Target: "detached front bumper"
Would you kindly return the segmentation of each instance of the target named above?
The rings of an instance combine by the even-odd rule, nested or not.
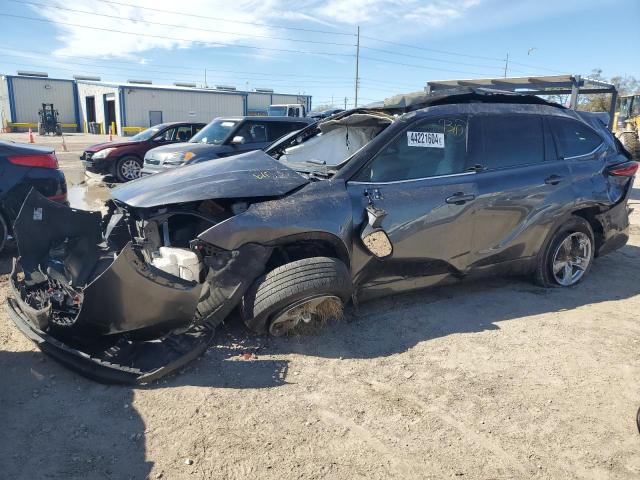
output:
[[[145,342],[133,342],[121,337],[115,342],[98,342],[80,347],[75,347],[44,332],[32,324],[22,309],[23,305],[13,296],[7,299],[7,309],[13,322],[21,332],[36,344],[38,348],[69,368],[84,376],[103,383],[114,384],[144,384],[149,383],[181,368],[202,354],[207,349],[214,332],[210,330],[203,329],[179,335],[168,336],[160,340]]]
[[[33,191],[27,197],[15,224],[15,231],[20,257],[14,261],[7,307],[16,326],[42,350],[76,371],[99,381],[110,383],[146,383],[181,367],[205,351],[214,331],[203,325],[195,325],[194,317],[202,289],[201,283],[173,276],[146,263],[138,248],[129,242],[116,254],[99,241],[100,217],[92,212],[77,211],[55,203]]]

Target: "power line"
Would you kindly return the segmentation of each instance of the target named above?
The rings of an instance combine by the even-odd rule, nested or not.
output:
[[[210,45],[260,50],[301,54],[322,55],[345,57],[353,57],[353,54],[349,54],[329,52],[306,51],[302,50],[270,48],[238,44],[231,44],[219,42],[206,41],[149,34],[124,31],[120,30],[90,26],[66,22],[4,13],[0,13],[0,16],[55,24],[60,25],[72,26],[80,28],[139,36],[193,43],[205,45]]]
[[[297,81],[293,80],[294,85],[283,85],[279,82],[287,82],[286,78],[279,80],[270,80],[269,83],[278,88],[318,88],[324,85],[333,88],[347,88],[351,85],[346,83],[334,84],[327,84],[324,82],[313,82]],[[153,78],[160,80],[173,81],[177,81],[176,76],[191,80],[198,76],[187,74],[176,74],[172,72],[157,71],[153,71]],[[12,62],[2,61],[3,64],[19,66],[23,68],[41,68],[41,65],[28,62]],[[83,68],[82,72],[104,76],[110,76],[115,72],[106,72],[103,70],[97,70],[90,68],[86,70]],[[234,79],[218,79],[227,82],[232,82],[240,85],[246,81],[235,77]],[[66,62],[69,64],[75,64],[86,67],[108,68],[101,65],[79,64],[72,62]],[[56,66],[55,69],[78,73],[78,69],[65,68]],[[108,67],[111,70],[134,70],[124,68]],[[254,84],[256,80],[261,81],[263,79],[250,79]],[[167,74],[172,76],[170,78],[161,74]],[[0,54],[0,59],[4,56]]]
[[[505,60],[502,58],[481,56],[449,51],[435,49],[419,46],[397,42],[392,41],[384,40],[378,38],[367,36],[362,35],[361,37],[366,39],[373,40],[383,43],[415,49],[448,55],[456,56],[479,59],[498,61],[502,62]]]
[[[438,68],[439,67],[431,67],[422,65],[410,64],[401,62],[397,62],[389,60],[360,56],[360,58],[383,63],[405,66],[429,70],[435,70],[454,73],[460,73],[464,74],[486,76],[486,75],[491,76],[491,74],[473,72],[454,70]]]
[[[324,34],[350,36],[355,37],[355,33],[351,33],[336,31],[330,31],[297,27],[293,27],[256,22],[243,21],[203,15],[187,13],[157,8],[143,6],[111,0],[94,0],[104,3],[131,7],[143,10],[153,11],[196,18],[206,19],[226,22],[243,24],[273,28],[292,30]]]
[[[134,72],[138,74],[143,73],[152,73],[166,74],[175,76],[192,78],[199,75],[188,73],[175,73],[170,71],[141,69],[132,67],[121,67],[115,66],[76,62],[70,61],[66,61],[67,64],[77,65],[81,67],[90,67],[107,68],[111,70],[118,70]],[[243,80],[239,77],[230,76],[225,74],[226,75],[216,75],[219,77],[226,77],[236,79],[237,83],[246,80],[273,82],[291,81],[293,79],[283,78],[274,79],[256,78],[246,78]],[[305,84],[319,84],[326,85],[328,82],[330,86],[336,83],[343,85],[347,84],[345,80],[337,80],[333,81],[321,80],[312,80],[304,79],[295,81]],[[11,57],[24,58],[23,56],[19,55],[0,53],[0,57]],[[203,69],[199,69],[199,73],[203,74]],[[45,62],[52,62],[48,59],[44,59]],[[256,73],[252,75],[260,75],[262,74]],[[40,59],[32,59],[35,60],[42,60]]]
[[[214,67],[205,66],[199,67],[192,67],[162,64],[158,64],[154,62],[147,65],[165,68],[170,68],[182,70],[193,70],[201,73],[206,68],[208,72],[217,72],[250,75],[258,75],[268,77],[283,77],[281,78],[298,77],[304,78],[308,77],[320,79],[324,78],[328,79],[343,80],[351,81],[352,77],[343,77],[312,75],[305,75],[289,73],[276,74],[229,70],[221,70]],[[108,62],[110,65],[104,65],[105,68],[111,68],[111,64],[133,65],[131,61],[127,62],[119,61],[108,59],[103,60],[99,58],[76,55],[69,55],[56,53],[55,56],[88,60],[93,61],[99,61]],[[29,53],[51,57],[51,52],[19,49],[15,48],[6,48],[0,47],[0,51],[7,50],[19,53]],[[15,55],[13,56],[24,57],[24,55]],[[137,65],[135,62],[133,66]]]
[[[435,62],[450,64],[468,66],[474,67],[487,68],[498,69],[503,67],[489,65],[485,64],[475,64],[439,59],[431,57],[427,57],[409,54],[382,49],[364,46],[362,44],[360,48],[382,53],[399,56],[424,60]]]
[[[130,21],[136,23],[143,23],[168,27],[177,28],[223,34],[246,37],[263,38],[296,42],[338,46],[356,47],[352,44],[310,40],[297,39],[285,37],[279,37],[266,35],[262,35],[215,30],[203,28],[165,23],[146,20],[140,20],[119,16],[81,10],[57,6],[51,6],[46,4],[23,0],[8,0],[15,3],[40,6],[47,8],[84,14],[120,20]]]

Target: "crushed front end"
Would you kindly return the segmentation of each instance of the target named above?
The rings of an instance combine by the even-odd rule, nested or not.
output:
[[[249,243],[236,251],[224,251],[198,240],[198,234],[233,215],[242,205],[220,203],[209,200],[189,202],[166,207],[134,208],[117,201],[109,201],[107,214],[77,210],[50,201],[33,190],[27,197],[15,222],[15,234],[19,255],[14,261],[7,307],[16,325],[45,352],[82,374],[106,383],[147,383],[181,367],[205,351],[216,327],[236,305],[252,280],[261,273],[270,252],[268,248]]]

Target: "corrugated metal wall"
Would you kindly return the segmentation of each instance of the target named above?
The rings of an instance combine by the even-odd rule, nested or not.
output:
[[[0,123],[4,129],[8,122],[11,122],[10,113],[10,108],[8,95],[7,82],[6,76],[2,76],[0,79]]]
[[[86,98],[93,96],[95,100],[95,104],[96,122],[102,124],[102,131],[107,133],[109,126],[105,118],[105,107],[104,102],[106,94],[108,99],[115,99],[116,125],[117,132],[121,131],[120,107],[118,95],[118,87],[97,84],[88,82],[77,81],[82,132],[83,131],[88,131],[87,126],[88,121],[87,110],[87,103]]]
[[[244,110],[245,96],[238,94],[230,94],[207,91],[185,91],[169,89],[156,89],[125,86],[124,91],[125,117],[127,126],[135,126],[146,127],[150,126],[150,111],[162,111],[162,122],[181,121],[198,121],[207,123],[219,116],[244,116]]]
[[[247,109],[249,113],[254,112],[262,112],[266,113],[271,102],[271,94],[267,93],[249,92],[248,96],[247,105]]]
[[[11,77],[7,80],[12,82],[15,109],[13,122],[24,123],[37,123],[39,119],[38,111],[42,109],[42,103],[53,103],[55,109],[59,112],[58,121],[64,124],[76,124],[74,83],[72,81],[43,78]]]

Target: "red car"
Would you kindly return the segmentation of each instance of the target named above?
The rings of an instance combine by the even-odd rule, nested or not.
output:
[[[173,143],[186,142],[201,129],[206,123],[182,122],[173,122],[156,125],[135,135],[129,140],[121,142],[107,142],[94,145],[85,150],[80,157],[87,171],[104,175],[108,174],[113,175],[119,182],[125,182],[139,178],[146,152],[152,148]]]

